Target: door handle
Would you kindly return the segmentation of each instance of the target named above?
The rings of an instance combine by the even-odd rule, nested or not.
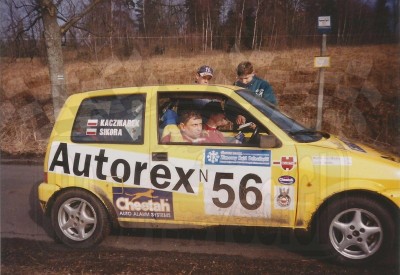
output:
[[[153,152],[152,155],[152,161],[168,161],[168,153],[166,152]]]

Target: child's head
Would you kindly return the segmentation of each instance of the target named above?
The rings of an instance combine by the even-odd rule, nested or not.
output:
[[[237,68],[237,72],[238,80],[243,83],[246,84],[248,84],[253,79],[254,73],[254,69],[252,63],[248,61],[244,61],[239,64]]]
[[[237,68],[237,73],[238,77],[245,75],[252,74],[253,74],[254,70],[252,63],[248,61],[244,61],[239,64]]]
[[[196,76],[196,83],[201,84],[208,84],[208,82],[212,79],[213,75],[213,70],[210,66],[204,65],[199,68],[198,68]]]

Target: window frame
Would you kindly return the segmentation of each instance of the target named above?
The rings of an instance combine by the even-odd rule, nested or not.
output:
[[[244,112],[246,116],[250,116],[255,120],[251,122],[253,122],[260,126],[269,136],[273,133],[253,115],[248,111],[240,104],[235,100],[229,96],[221,93],[217,93],[204,91],[195,92],[189,91],[184,91],[177,93],[166,91],[158,91],[157,94],[157,104],[156,108],[157,114],[157,123],[158,121],[157,129],[158,133],[157,137],[157,141],[158,145],[171,145],[210,146],[233,147],[259,147],[259,144],[235,143],[201,143],[179,142],[174,142],[162,143],[161,140],[162,136],[160,132],[160,120],[162,115],[161,110],[160,101],[167,98],[170,99],[172,98],[176,100],[187,99],[197,99],[202,100],[206,99],[215,100],[228,100],[232,102]],[[225,133],[237,133],[240,131],[234,130],[229,130],[221,129],[220,132]],[[245,133],[254,132],[252,131],[246,131]]]

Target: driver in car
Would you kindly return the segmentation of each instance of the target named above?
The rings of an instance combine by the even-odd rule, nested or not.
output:
[[[218,128],[223,127],[231,123],[227,118],[224,110],[221,104],[221,102],[217,101],[209,101],[203,108],[202,114],[206,121],[203,126],[205,137],[205,143],[243,143],[244,136],[241,132],[234,138],[236,139],[229,140],[225,138],[221,131],[218,130]],[[254,123],[250,123],[247,125],[240,126],[239,129],[244,128],[244,126],[248,126],[253,127]]]
[[[220,102],[215,101],[211,101],[203,107],[203,115],[206,120],[205,124],[203,125],[203,129],[206,135],[206,143],[228,143],[224,136],[218,129],[218,127],[224,126],[228,124],[228,120],[226,119],[225,112],[222,107]]]

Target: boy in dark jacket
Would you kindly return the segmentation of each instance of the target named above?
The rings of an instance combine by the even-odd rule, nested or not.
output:
[[[239,64],[237,68],[237,74],[238,78],[234,85],[249,89],[259,96],[262,97],[273,104],[277,106],[277,100],[275,96],[274,92],[271,86],[267,81],[260,78],[255,75],[252,63],[248,61],[244,61]]]

